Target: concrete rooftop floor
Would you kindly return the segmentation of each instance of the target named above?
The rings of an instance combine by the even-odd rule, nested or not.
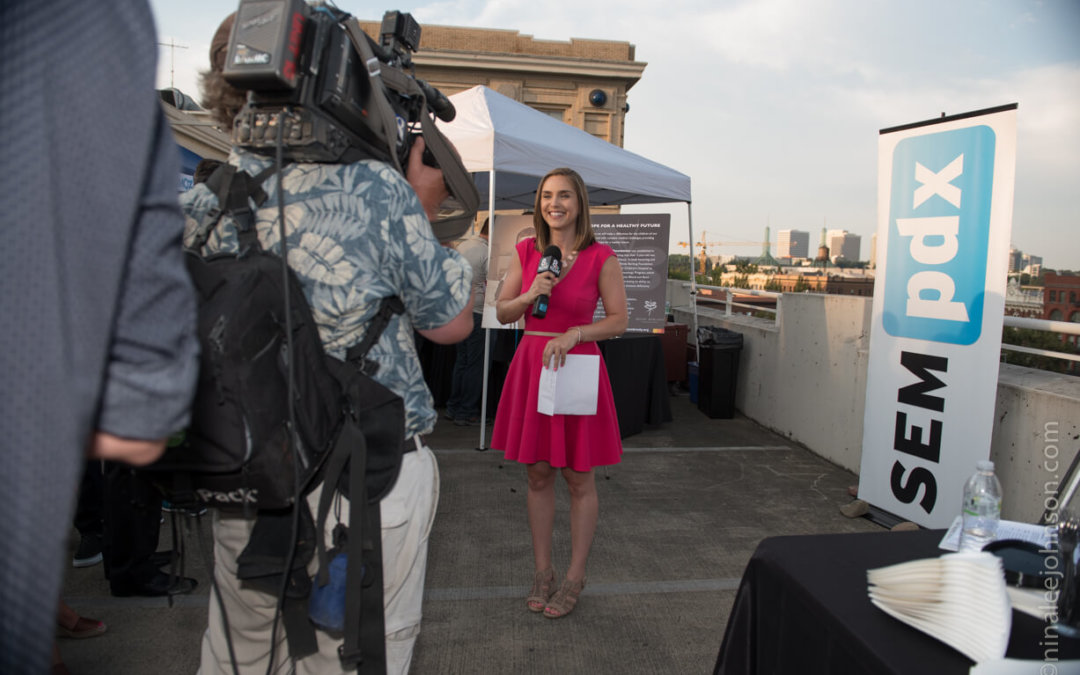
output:
[[[601,518],[589,562],[588,583],[574,614],[555,621],[527,611],[523,603],[532,579],[532,556],[525,508],[526,482],[524,466],[505,462],[496,450],[478,451],[480,427],[456,427],[442,419],[429,440],[441,467],[441,501],[430,545],[423,622],[411,672],[417,674],[476,674],[561,673],[598,675],[710,673],[745,564],[762,538],[777,535],[879,531],[883,528],[865,519],[845,519],[837,509],[851,500],[847,490],[858,478],[746,418],[710,420],[682,395],[671,398],[674,421],[624,439],[625,454],[620,465],[596,469]],[[63,597],[78,613],[105,621],[109,632],[96,639],[59,641],[60,651],[73,674],[195,674],[210,587],[197,542],[188,540],[188,574],[200,580],[195,594],[177,597],[171,609],[164,598],[111,598],[100,566],[68,570]],[[556,569],[564,571],[569,559],[568,503],[565,483],[558,483],[555,545]],[[172,547],[168,517],[158,550]],[[209,516],[203,521],[208,546]]]

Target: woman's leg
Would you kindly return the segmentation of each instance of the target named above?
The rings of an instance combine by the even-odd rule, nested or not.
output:
[[[569,488],[572,553],[571,562],[565,579],[577,582],[584,579],[587,560],[598,521],[598,500],[593,471],[578,472],[565,467],[562,472]]]
[[[527,510],[533,545],[535,568],[538,573],[552,567],[552,541],[555,505],[554,483],[556,474],[553,468],[545,461],[528,465],[528,479]]]

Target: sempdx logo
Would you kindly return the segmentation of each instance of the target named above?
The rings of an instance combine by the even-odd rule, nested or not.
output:
[[[994,166],[995,134],[989,126],[979,126],[904,139],[898,143],[893,156],[893,181],[890,202],[887,267],[884,294],[883,326],[889,335],[962,345],[974,344],[980,337],[983,318]]]

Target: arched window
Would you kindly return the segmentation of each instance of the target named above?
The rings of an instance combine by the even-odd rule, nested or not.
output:
[[[1080,311],[1074,311],[1071,315],[1069,321],[1075,323],[1080,323]]]
[[[1063,315],[1061,309],[1054,309],[1047,318],[1053,321],[1059,321],[1063,320]]]

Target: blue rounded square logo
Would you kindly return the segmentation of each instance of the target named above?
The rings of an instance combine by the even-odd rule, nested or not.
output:
[[[897,144],[893,157],[883,321],[886,332],[893,336],[964,345],[973,344],[980,338],[984,306],[996,135],[989,126],[977,126],[904,139]]]

